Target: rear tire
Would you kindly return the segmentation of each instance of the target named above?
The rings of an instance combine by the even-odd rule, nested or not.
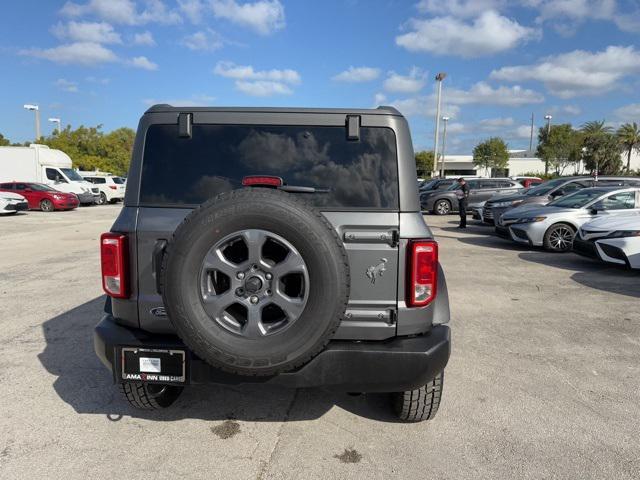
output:
[[[52,202],[51,201],[47,199],[43,199],[40,203],[40,207],[41,211],[46,212],[50,212],[54,211],[54,207]]]
[[[447,215],[451,213],[452,207],[451,203],[447,200],[439,200],[435,203],[434,208],[434,214],[439,215]]]
[[[147,410],[157,410],[169,407],[177,400],[183,389],[183,387],[169,385],[153,384],[147,384],[140,382],[132,382],[128,383],[123,383],[118,386],[130,405],[138,409]]]
[[[553,252],[560,253],[571,251],[573,239],[575,237],[576,231],[571,225],[564,223],[557,223],[548,228],[544,235],[543,244],[545,249]]]
[[[106,195],[102,192],[101,191],[100,196],[96,203],[99,205],[103,205],[107,203],[108,200],[107,199]]]
[[[396,413],[399,419],[406,422],[418,422],[433,419],[438,411],[442,395],[444,372],[441,372],[428,384],[417,389],[403,392],[398,392],[393,394],[393,402]]]

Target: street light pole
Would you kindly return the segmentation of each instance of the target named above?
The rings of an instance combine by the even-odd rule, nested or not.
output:
[[[441,163],[441,178],[445,178],[445,155],[446,139],[447,125],[449,118],[450,117],[444,116],[443,115],[442,119],[444,123],[443,134],[442,154]]]
[[[447,74],[443,72],[441,72],[436,75],[435,79],[438,83],[437,94],[436,119],[435,129],[434,146],[434,160],[436,172],[438,165],[438,151],[439,131],[439,127],[441,104],[442,82],[445,78]]]
[[[544,117],[547,121],[547,143],[550,139],[550,130],[552,115],[548,114]],[[548,174],[548,169],[549,165],[547,159],[545,159],[545,175]]]
[[[49,118],[48,121],[56,124],[56,127],[58,135],[60,135],[61,131],[61,119],[59,118]]]
[[[35,113],[35,124],[36,140],[35,138],[36,144],[40,137],[41,137],[40,130],[40,119],[39,106],[37,105],[29,104],[25,104],[24,107],[25,109],[36,112]]]

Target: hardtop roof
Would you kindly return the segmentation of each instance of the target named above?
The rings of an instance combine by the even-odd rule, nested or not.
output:
[[[294,113],[317,114],[340,114],[363,115],[384,115],[403,116],[396,108],[390,106],[382,106],[372,109],[367,109],[327,108],[280,107],[206,107],[174,106],[167,104],[158,104],[150,107],[145,113],[165,113],[198,112],[234,112],[257,113]]]

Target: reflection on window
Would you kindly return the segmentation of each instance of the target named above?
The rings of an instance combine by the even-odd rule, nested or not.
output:
[[[390,129],[362,127],[360,141],[347,141],[345,128],[339,127],[243,126],[215,125],[193,125],[192,138],[179,138],[176,125],[152,125],[147,133],[143,163],[140,200],[144,204],[199,204],[221,193],[241,187],[242,177],[253,175],[269,175],[282,177],[286,184],[329,189],[329,193],[305,194],[304,198],[317,206],[330,208],[353,207],[398,209],[398,186],[395,133]]]

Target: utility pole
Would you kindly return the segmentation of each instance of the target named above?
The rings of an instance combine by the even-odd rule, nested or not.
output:
[[[56,124],[56,129],[59,136],[61,132],[61,119],[59,118],[49,118],[48,121]]]
[[[445,78],[447,74],[443,72],[441,72],[436,75],[435,79],[438,83],[437,95],[436,118],[435,130],[434,145],[434,165],[436,172],[438,167],[438,149],[439,131],[439,127],[441,104],[442,82]]]
[[[29,104],[25,104],[24,107],[25,109],[36,112],[35,113],[35,131],[36,135],[35,142],[37,143],[41,136],[40,129],[40,119],[39,106],[37,105]]]
[[[531,153],[532,149],[533,142],[534,128],[534,114],[532,111],[531,118],[531,122],[530,139],[529,150]]]
[[[547,143],[550,139],[550,131],[552,115],[548,114],[544,117],[547,121]],[[549,165],[547,159],[545,159],[545,175],[549,174],[548,173],[548,169]]]
[[[449,118],[450,117],[444,116],[443,115],[442,119],[444,123],[443,134],[442,154],[441,165],[441,178],[445,178],[445,155],[446,139],[447,125]]]

